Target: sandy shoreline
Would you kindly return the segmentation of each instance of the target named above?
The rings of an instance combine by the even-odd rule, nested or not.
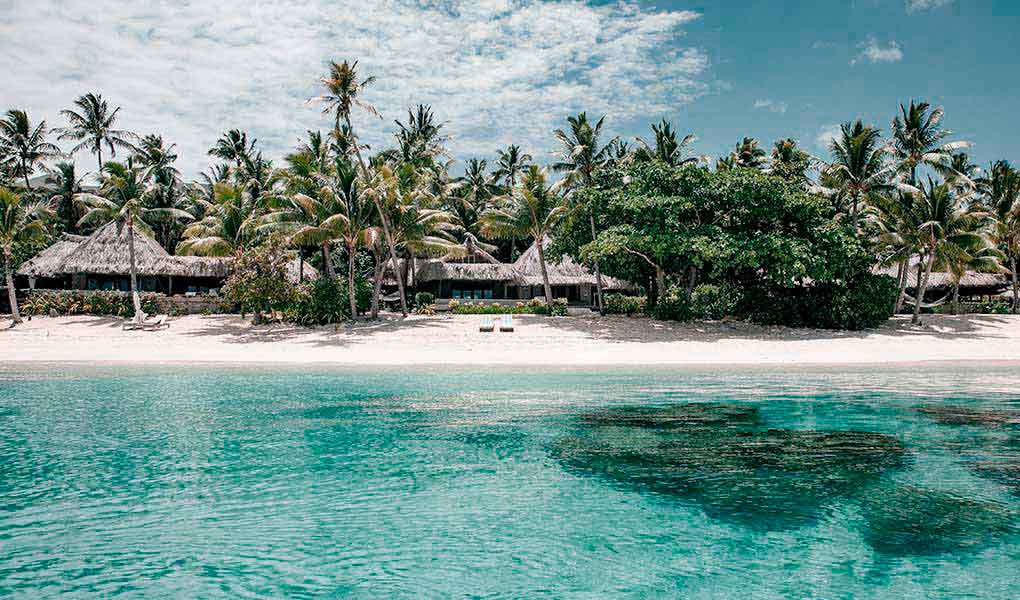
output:
[[[478,317],[456,316],[393,318],[352,326],[308,328],[277,324],[254,327],[236,316],[187,316],[171,320],[171,328],[156,332],[122,331],[119,319],[100,317],[38,317],[14,329],[0,330],[0,354],[4,363],[86,362],[107,363],[212,363],[327,364],[361,366],[411,365],[600,366],[737,365],[902,365],[935,361],[996,363],[1020,361],[1020,315],[930,316],[925,327],[911,327],[908,318],[896,318],[877,330],[866,332],[839,332],[760,327],[743,323],[674,324],[639,318],[585,316],[561,318],[518,316],[515,334],[478,333]]]

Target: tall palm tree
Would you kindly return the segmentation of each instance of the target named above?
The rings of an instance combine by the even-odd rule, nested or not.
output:
[[[689,146],[698,138],[693,134],[689,134],[680,139],[672,128],[672,124],[663,118],[660,123],[651,125],[654,138],[654,144],[650,145],[640,138],[636,138],[640,146],[634,153],[634,160],[643,161],[659,160],[671,166],[681,166],[698,163],[701,158],[688,156]]]
[[[444,124],[435,121],[431,106],[420,104],[414,109],[408,109],[407,123],[395,120],[398,130],[396,134],[400,154],[403,160],[419,168],[432,167],[436,158],[446,154],[445,144],[446,138],[441,131]]]
[[[47,179],[48,192],[52,194],[50,203],[56,206],[57,217],[61,224],[64,232],[73,233],[77,231],[77,222],[81,215],[78,207],[74,200],[74,196],[83,191],[82,184],[85,176],[79,176],[73,162],[61,162],[56,164],[54,169],[50,169]]]
[[[873,127],[864,125],[860,119],[855,122],[842,124],[839,136],[832,140],[829,146],[832,162],[827,168],[827,173],[833,177],[840,190],[850,201],[851,219],[856,232],[861,201],[874,193],[889,189],[888,180],[892,173],[886,161],[887,153],[881,141],[881,133]]]
[[[472,158],[467,161],[464,174],[455,180],[455,193],[450,195],[448,205],[451,211],[456,217],[465,235],[475,235],[479,234],[480,217],[488,207],[490,200],[499,194],[499,187],[487,172],[487,160]]]
[[[944,142],[946,138],[952,135],[951,131],[942,128],[941,123],[945,111],[940,107],[933,108],[926,102],[915,102],[911,100],[908,106],[900,104],[900,114],[892,121],[893,139],[893,150],[898,163],[897,169],[912,187],[918,184],[918,168],[924,166],[944,169],[950,165],[953,152],[969,147],[970,143],[962,141]]]
[[[59,140],[71,140],[79,142],[70,152],[75,153],[86,148],[96,155],[100,174],[103,169],[102,149],[104,145],[108,148],[111,158],[115,158],[117,149],[134,150],[133,142],[138,137],[129,131],[114,129],[117,119],[120,107],[110,110],[108,103],[98,93],[90,93],[78,98],[74,103],[78,110],[68,109],[61,111],[62,115],[68,119],[69,126],[60,130]]]
[[[240,170],[244,160],[249,159],[254,155],[255,151],[256,138],[249,141],[247,133],[236,129],[231,129],[223,134],[208,151],[208,155],[216,157],[234,164],[236,170]]]
[[[561,144],[561,161],[553,164],[552,168],[557,171],[566,173],[565,182],[569,193],[592,184],[595,171],[608,163],[612,158],[615,138],[604,145],[601,142],[601,133],[605,117],[601,117],[592,125],[584,111],[574,117],[568,117],[569,131],[558,129],[553,134]],[[594,258],[593,263],[596,281],[597,301],[599,312],[604,315],[603,288],[599,261]],[[587,206],[579,207],[584,209],[588,216],[593,241],[598,237],[595,221],[595,207],[590,202]]]
[[[174,165],[178,157],[175,144],[166,144],[161,135],[151,134],[142,138],[136,149],[134,159],[143,170],[141,178],[148,183],[146,198],[146,207],[153,209],[179,209],[179,211],[166,211],[154,212],[150,219],[160,219],[149,223],[156,229],[157,240],[167,251],[173,251],[181,232],[181,217],[188,202],[184,187],[180,181],[180,173]]]
[[[548,186],[545,173],[536,166],[530,166],[521,183],[499,207],[490,209],[483,215],[483,231],[488,235],[499,237],[515,236],[520,237],[530,236],[534,239],[539,259],[545,294],[547,304],[553,301],[546,264],[544,250],[544,240],[567,213],[568,208],[554,187]]]
[[[736,144],[734,149],[730,155],[734,166],[755,169],[763,169],[767,164],[766,152],[759,147],[759,140],[749,137],[744,137],[741,141]]]
[[[975,179],[978,191],[982,195],[985,206],[996,217],[991,229],[993,239],[1009,265],[1013,298],[1011,310],[1015,315],[1020,309],[1020,283],[1018,269],[1020,258],[1020,173],[1006,161],[1001,160],[992,164],[987,173]]]
[[[362,156],[360,147],[351,120],[352,109],[356,106],[378,117],[375,107],[361,99],[362,92],[375,81],[375,77],[371,76],[361,78],[357,72],[358,61],[349,62],[345,60],[342,64],[331,60],[328,74],[320,79],[326,93],[314,99],[324,103],[323,114],[334,114],[335,130],[345,129],[349,145],[353,150],[366,180],[371,178],[368,167]],[[373,195],[386,242],[389,247],[392,262],[397,265],[397,250],[391,234],[387,215],[378,201],[379,196]],[[407,305],[403,282],[398,276],[398,285],[402,315],[407,316]]]
[[[0,121],[0,143],[8,148],[14,168],[14,175],[19,175],[23,177],[26,190],[31,191],[31,186],[29,178],[39,164],[46,160],[60,155],[60,149],[55,145],[46,141],[47,131],[46,121],[42,121],[33,127],[26,112],[21,110],[9,110],[4,119]]]
[[[505,149],[497,149],[497,159],[493,173],[494,180],[502,182],[504,194],[510,194],[516,186],[518,179],[527,169],[533,158],[530,154],[522,152],[518,145],[510,145]],[[517,259],[516,248],[516,238],[512,237],[508,240],[510,245],[509,256],[510,263]]]
[[[53,215],[48,205],[41,202],[24,203],[19,195],[6,188],[0,188],[0,249],[3,253],[5,269],[5,277],[12,314],[13,326],[22,323],[17,301],[13,278],[13,249],[16,242],[26,241],[44,236],[47,230],[47,219]]]
[[[144,317],[137,288],[137,271],[135,259],[134,232],[138,229],[149,232],[150,228],[146,220],[161,222],[176,219],[191,219],[190,214],[178,208],[168,207],[146,207],[147,182],[144,178],[144,171],[138,167],[129,159],[126,164],[110,161],[104,166],[104,178],[98,194],[84,193],[76,194],[75,198],[86,210],[79,222],[79,226],[84,225],[101,226],[112,222],[127,227],[130,271],[130,285],[136,322],[140,322]]]
[[[945,182],[937,184],[929,177],[928,182],[908,191],[915,196],[912,218],[915,228],[911,233],[916,239],[921,261],[918,267],[920,273],[923,265],[924,270],[917,289],[912,324],[920,323],[920,312],[933,266],[937,263],[947,264],[970,263],[991,245],[983,229],[987,214],[971,207]]]
[[[795,139],[788,138],[775,141],[771,156],[771,164],[770,169],[772,174],[798,186],[805,186],[808,181],[807,172],[811,164],[811,156],[799,148]]]

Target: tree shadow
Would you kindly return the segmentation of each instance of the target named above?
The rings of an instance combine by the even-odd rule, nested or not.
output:
[[[190,337],[221,337],[225,342],[238,344],[292,341],[318,347],[345,347],[388,332],[412,329],[441,328],[447,319],[443,317],[410,317],[404,320],[397,316],[381,315],[378,321],[359,321],[355,323],[341,323],[323,326],[309,326],[297,324],[276,322],[257,325],[250,324],[247,320],[236,318],[225,320],[221,316],[202,319],[201,327],[183,332],[182,335]]]

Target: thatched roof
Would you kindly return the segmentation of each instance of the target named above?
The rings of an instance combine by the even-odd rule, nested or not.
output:
[[[61,267],[66,258],[80,246],[87,238],[83,236],[73,235],[65,233],[53,244],[31,259],[22,263],[16,273],[21,276],[38,277],[57,277],[64,273]]]
[[[460,263],[446,262],[439,260],[427,260],[420,263],[417,269],[417,280],[421,282],[450,280],[512,282],[517,279],[517,274],[512,265],[501,263]]]
[[[111,223],[104,226],[88,237],[65,234],[56,242],[35,257],[22,264],[17,273],[23,276],[50,277],[78,273],[127,276],[130,271],[127,227]],[[136,228],[134,232],[136,271],[140,276],[157,276],[211,278],[226,278],[232,270],[233,257],[171,256],[153,239]],[[300,268],[298,258],[287,264],[287,277],[294,283],[298,282]],[[317,270],[305,262],[304,269],[304,280],[311,280],[318,276]]]
[[[1008,284],[1006,276],[1000,273],[987,273],[968,271],[961,278],[959,283],[961,290],[972,289],[1005,289]],[[929,274],[928,289],[932,291],[947,290],[953,286],[953,278],[951,273],[944,271],[933,271]],[[908,264],[907,288],[912,289],[916,287],[917,275],[917,266],[920,259],[916,256],[912,256]],[[897,274],[897,264],[884,267],[877,267],[872,271],[877,274],[887,275],[895,278]]]
[[[553,257],[546,254],[546,268],[550,285],[595,285],[595,275],[586,267],[579,264],[569,256]],[[517,283],[521,285],[543,285],[537,242],[529,247],[517,260],[513,265],[514,269],[518,275]],[[636,288],[633,284],[619,279],[602,275],[603,288],[607,290],[630,290]],[[543,249],[547,249],[552,242],[547,236],[542,240]]]

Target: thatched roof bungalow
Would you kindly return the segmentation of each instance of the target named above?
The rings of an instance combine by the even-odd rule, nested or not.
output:
[[[451,299],[513,302],[545,296],[537,247],[533,245],[512,264],[498,262],[490,257],[472,256],[468,259],[476,262],[457,262],[441,259],[415,260],[413,272],[408,275],[409,282],[420,291],[430,291],[442,303]],[[596,281],[592,272],[569,257],[547,257],[546,267],[554,297],[567,299],[571,304],[591,306],[594,301]],[[636,290],[636,286],[621,280],[603,276],[604,290],[631,292]],[[547,237],[543,242],[547,246],[551,243]]]
[[[1007,275],[1000,273],[989,273],[968,271],[963,274],[959,282],[959,295],[963,298],[991,297],[1005,291],[1009,285]],[[954,282],[952,274],[946,271],[933,271],[930,275],[926,292],[926,298],[930,299],[943,296],[952,292]],[[916,288],[918,266],[920,259],[916,256],[912,256],[908,264],[907,285],[907,292],[913,294]],[[872,272],[896,278],[898,274],[897,264],[881,267],[876,267]]]
[[[36,256],[22,264],[16,274],[27,279],[30,288],[67,289],[129,289],[130,257],[128,227],[117,223],[109,223],[87,237],[65,234],[55,243]],[[135,227],[134,236],[135,264],[141,290],[168,293],[202,292],[220,287],[232,270],[232,257],[172,256],[149,235]],[[303,270],[303,280],[314,279],[318,273],[309,265],[299,266],[296,259],[293,265],[288,265],[288,276],[296,281]]]

